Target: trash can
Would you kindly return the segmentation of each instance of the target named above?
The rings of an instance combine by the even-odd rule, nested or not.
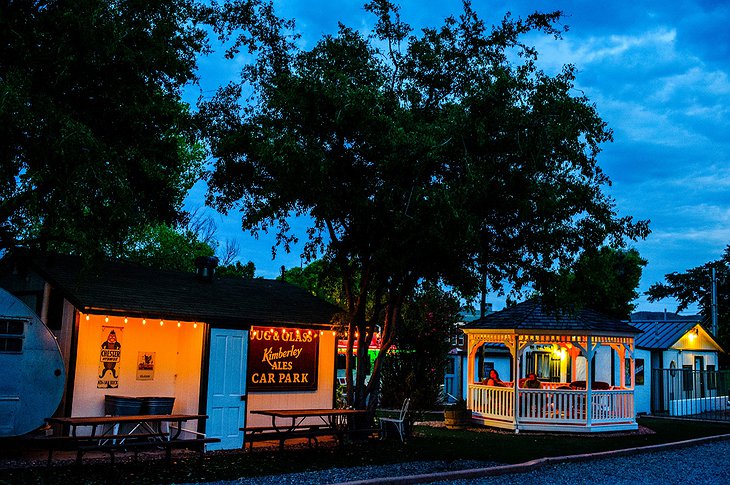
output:
[[[141,411],[142,401],[136,397],[105,395],[105,412],[107,415],[120,416],[139,415]]]
[[[140,415],[152,415],[171,414],[173,409],[175,398],[173,397],[140,397],[141,405]]]

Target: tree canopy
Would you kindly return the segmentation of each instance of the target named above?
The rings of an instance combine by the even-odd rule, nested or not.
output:
[[[70,1],[40,0],[3,2],[0,6],[0,179],[0,249],[16,246],[45,247],[58,243],[68,250],[98,252],[120,244],[135,230],[162,223],[173,224],[179,220],[181,203],[189,187],[200,174],[203,151],[195,144],[197,139],[190,108],[181,102],[181,87],[195,81],[196,57],[206,50],[205,32],[195,24],[201,13],[194,0],[169,0],[162,2],[87,0]]]
[[[635,249],[616,249],[602,246],[599,250],[588,250],[581,255],[576,263],[571,269],[560,272],[555,286],[556,293],[547,299],[557,306],[564,308],[574,307],[579,308],[587,307],[618,319],[628,319],[636,306],[633,302],[639,297],[637,290],[643,269],[647,263]]]
[[[286,35],[291,24],[274,20],[256,35],[257,61],[243,70],[241,83],[222,88],[214,99],[202,106],[201,114],[210,121],[207,133],[216,162],[210,181],[210,201],[222,211],[241,210],[244,230],[275,230],[283,247],[298,237],[305,237],[305,257],[324,253],[340,277],[345,297],[344,318],[352,344],[357,332],[360,350],[381,325],[385,351],[394,340],[399,311],[421,281],[439,282],[467,296],[477,293],[484,273],[495,289],[506,280],[518,287],[529,283],[539,290],[552,280],[556,267],[568,267],[583,250],[646,236],[648,223],[618,216],[614,201],[603,191],[610,181],[596,163],[601,144],[610,141],[613,135],[588,99],[574,90],[575,67],[567,66],[553,76],[538,69],[538,51],[521,40],[533,32],[559,37],[561,13],[535,13],[523,19],[507,16],[490,29],[466,1],[461,15],[447,18],[441,26],[415,33],[400,17],[399,8],[388,0],[373,0],[364,6],[377,20],[369,36],[342,24],[337,34],[325,36],[309,49],[301,49]],[[354,382],[348,382],[348,402],[360,408],[377,388],[382,351],[367,387],[359,366]],[[286,218],[303,213],[312,219],[306,234],[292,234]]]
[[[652,302],[661,300],[665,298],[673,298],[678,301],[677,312],[685,310],[692,304],[699,305],[703,320],[708,328],[712,318],[712,269],[716,270],[717,286],[717,302],[718,324],[717,335],[719,342],[726,350],[730,349],[730,244],[724,251],[720,258],[682,272],[675,272],[665,275],[665,281],[653,284],[646,293]]]

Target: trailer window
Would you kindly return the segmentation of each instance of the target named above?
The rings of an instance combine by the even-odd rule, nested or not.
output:
[[[4,319],[0,319],[0,352],[21,352],[23,347],[23,337],[25,324],[25,320]]]

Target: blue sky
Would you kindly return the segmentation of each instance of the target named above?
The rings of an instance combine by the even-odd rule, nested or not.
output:
[[[587,94],[614,132],[614,142],[605,146],[598,162],[614,183],[607,191],[615,198],[620,214],[651,220],[651,236],[633,245],[649,262],[639,287],[642,292],[669,272],[682,271],[719,257],[730,240],[730,41],[730,3],[711,1],[637,1],[633,2],[559,1],[509,1],[473,0],[473,6],[488,23],[497,23],[507,11],[521,16],[536,10],[565,12],[563,23],[570,27],[562,40],[537,35],[530,40],[540,51],[539,65],[547,72],[554,72],[565,64],[573,64],[579,69],[575,88]],[[324,34],[336,32],[338,21],[367,32],[374,20],[362,8],[363,1],[345,0],[275,1],[280,15],[296,19],[304,48],[310,47]],[[257,240],[241,231],[239,215],[216,216],[219,239],[237,239],[241,247],[241,260],[254,260],[259,276],[274,277],[282,266],[300,265],[299,253],[271,255],[272,238],[263,235]],[[461,12],[461,2],[453,0],[402,1],[402,17],[415,28],[441,25],[443,17]],[[245,58],[227,62],[214,55],[200,61],[201,87],[187,93],[191,100],[201,92],[208,97],[216,85],[234,77]],[[650,304],[643,295],[638,300],[638,310],[675,310],[676,304],[671,300]],[[202,207],[204,188],[198,184],[186,201],[187,208]],[[490,294],[496,310],[502,308],[504,299]],[[303,223],[295,223],[295,229],[303,227]]]

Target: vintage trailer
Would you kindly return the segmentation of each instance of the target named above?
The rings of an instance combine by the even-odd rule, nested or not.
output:
[[[35,430],[45,423],[43,419],[55,413],[63,394],[66,374],[61,352],[53,334],[33,311],[19,299],[0,288],[0,437],[19,436]]]

